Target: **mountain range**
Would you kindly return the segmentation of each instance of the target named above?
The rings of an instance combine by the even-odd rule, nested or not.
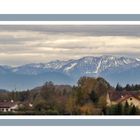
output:
[[[128,84],[126,83],[133,84],[140,83],[140,59],[138,58],[133,58],[118,56],[101,56],[97,57],[91,56],[87,56],[76,60],[72,60],[62,61],[58,60],[45,63],[33,63],[15,67],[0,65],[0,88],[2,89],[13,90],[16,88],[17,90],[21,90],[30,89],[36,86],[42,85],[43,83],[47,81],[51,81],[55,83],[56,84],[69,84],[71,85],[76,84],[77,80],[82,76],[102,77],[106,79],[111,85],[115,86],[118,82],[123,85]]]

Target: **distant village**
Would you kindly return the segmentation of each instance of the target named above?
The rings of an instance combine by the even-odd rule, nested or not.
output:
[[[99,78],[87,77],[81,77],[78,81],[76,86],[64,85],[55,85],[51,82],[46,82],[43,86],[34,88],[35,89],[24,91],[14,91],[10,92],[1,90],[0,93],[0,114],[3,115],[140,115],[140,85],[130,85],[128,84],[124,87],[118,84],[116,87],[112,87],[106,80],[100,77]]]

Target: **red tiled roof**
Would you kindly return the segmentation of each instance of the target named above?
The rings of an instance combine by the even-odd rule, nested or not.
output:
[[[138,96],[132,95],[126,95],[125,97],[121,98],[116,102],[121,103],[129,98],[133,97],[134,98],[140,101],[140,98]]]
[[[134,97],[138,99],[139,99],[138,96],[140,96],[140,92],[138,91],[118,91],[113,90],[109,91],[109,96],[111,101],[117,101],[123,98],[122,97],[122,96],[125,97],[133,96]]]

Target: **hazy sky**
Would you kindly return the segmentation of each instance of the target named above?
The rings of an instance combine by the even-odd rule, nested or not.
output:
[[[125,55],[132,57],[137,56],[135,57],[140,57],[140,25],[134,25],[129,26],[123,25],[106,25],[108,26],[100,25],[56,25],[35,25],[31,26],[27,25],[26,26],[20,25],[16,26],[10,25],[12,26],[0,26],[0,64],[11,65],[20,65],[29,63],[46,62],[58,59],[62,60],[71,59],[76,59],[85,56],[108,55]]]

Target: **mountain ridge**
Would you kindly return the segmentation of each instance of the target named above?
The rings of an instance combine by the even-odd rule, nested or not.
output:
[[[133,83],[137,82],[140,83],[140,59],[138,58],[132,58],[121,56],[106,55],[104,56],[88,56],[77,59],[73,59],[64,61],[59,60],[47,62],[48,63],[32,63],[19,66],[15,67],[7,66],[3,65],[5,66],[0,65],[0,88],[12,88],[12,85],[20,85],[19,88],[25,87],[23,89],[31,88],[42,84],[43,82],[50,81],[56,82],[56,84],[76,84],[77,81],[80,77],[85,76],[98,77],[102,77],[106,79],[112,85],[116,85],[118,82],[122,84]]]

